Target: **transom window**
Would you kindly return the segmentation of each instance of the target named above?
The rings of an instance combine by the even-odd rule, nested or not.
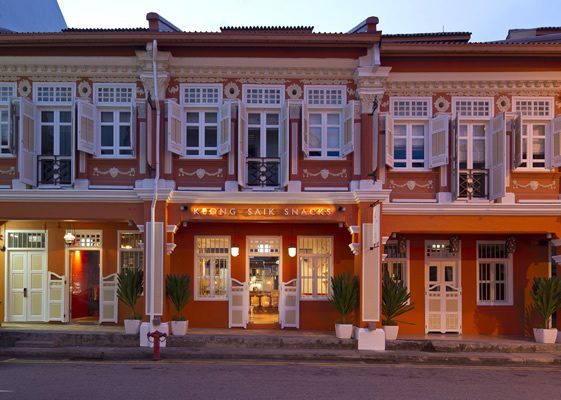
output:
[[[11,83],[0,83],[0,103],[9,104],[10,100],[14,97],[15,97],[15,84]]]
[[[528,118],[532,118],[545,119],[553,118],[553,99],[549,98],[513,98],[513,111],[521,113],[523,117]]]
[[[504,242],[477,242],[477,285],[478,305],[512,305],[512,259],[507,252]]]
[[[387,256],[383,264],[383,272],[388,273],[390,277],[396,281],[401,283],[406,287],[408,287],[408,273],[407,269],[408,259],[408,243],[405,242],[406,246],[401,248],[400,247],[397,241],[388,241],[384,246],[384,252]]]
[[[74,84],[45,83],[33,83],[34,91],[34,102],[40,104],[71,104],[74,98]]]
[[[182,100],[184,104],[199,105],[219,105],[222,101],[221,92],[222,94],[222,85],[193,85],[189,84],[182,87]]]
[[[244,85],[243,90],[243,100],[245,104],[250,105],[258,105],[260,106],[273,105],[277,106],[282,104],[284,101],[284,86]]]
[[[225,236],[199,236],[195,238],[195,268],[196,272],[195,287],[195,300],[212,300],[216,299],[221,300],[227,299],[228,291],[228,285],[230,266],[230,238]]]
[[[390,112],[394,118],[430,118],[432,113],[431,112],[431,99],[419,99],[399,98],[391,99],[390,108]]]
[[[298,249],[299,271],[301,294],[301,298],[306,299],[326,299],[329,294],[330,279],[332,275],[333,253],[333,237],[321,237],[305,236],[303,237],[298,237]]]
[[[405,168],[412,169],[425,167],[425,158],[426,154],[425,147],[426,135],[428,128],[427,123],[415,122],[400,122],[394,122],[394,168]]]
[[[46,248],[46,244],[47,236],[46,232],[38,231],[34,232],[30,231],[7,231],[7,248],[12,249],[42,249]]]
[[[460,117],[475,118],[481,118],[488,119],[493,116],[493,98],[453,98],[453,105],[452,112]]]
[[[138,232],[119,232],[119,264],[120,270],[129,269],[143,269],[144,261],[144,246],[142,234]]]
[[[198,110],[186,111],[186,133],[187,137],[186,144],[186,152],[187,156],[217,156],[218,148],[218,114],[217,110],[212,111]]]
[[[135,86],[133,85],[114,85],[96,84],[95,97],[94,101],[99,105],[106,104],[104,105],[113,104],[128,104],[132,103],[134,99],[133,97]]]
[[[340,107],[346,105],[346,92],[344,86],[337,86],[333,87],[325,86],[305,86],[305,102],[310,106],[333,106]]]

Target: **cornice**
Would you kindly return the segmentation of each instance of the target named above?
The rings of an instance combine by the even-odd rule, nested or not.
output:
[[[111,203],[138,203],[142,201],[136,193],[132,191],[118,190],[58,190],[33,189],[29,190],[8,190],[2,191],[2,195],[0,198],[0,202],[38,202],[43,203],[62,202],[77,203],[88,202]]]
[[[561,204],[543,203],[545,204],[496,204],[458,203],[443,204],[403,203],[385,203],[383,208],[382,213],[388,215],[470,215],[487,216],[491,215],[498,216],[557,216],[561,214]]]

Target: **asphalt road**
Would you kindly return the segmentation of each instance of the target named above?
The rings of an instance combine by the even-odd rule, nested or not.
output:
[[[549,367],[539,368],[476,367],[404,365],[372,365],[357,363],[301,363],[238,361],[134,362],[91,362],[0,360],[0,400],[15,399],[81,399],[167,399],[308,399],[496,399],[561,399],[561,369]]]

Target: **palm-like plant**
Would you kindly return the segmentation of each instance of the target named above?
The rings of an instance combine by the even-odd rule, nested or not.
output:
[[[171,301],[177,313],[177,315],[173,317],[173,320],[178,321],[184,321],[186,318],[180,314],[190,299],[190,276],[186,274],[178,275],[172,274],[166,276],[166,294]]]
[[[131,319],[141,319],[141,315],[135,314],[135,307],[137,302],[143,291],[143,270],[134,268],[132,269],[124,269],[119,272],[117,276],[118,287],[117,288],[117,297],[131,309]]]
[[[345,272],[331,278],[331,293],[329,300],[331,303],[340,314],[340,322],[346,325],[348,316],[356,307],[358,302],[358,295],[359,291],[358,286],[358,280],[356,276],[351,277],[350,272]]]
[[[382,287],[382,311],[384,318],[381,324],[388,326],[395,326],[399,322],[410,324],[409,322],[397,321],[396,318],[414,309],[414,304],[409,302],[410,300],[410,294],[406,287],[400,282],[391,277],[387,271],[384,272]]]
[[[535,304],[536,309],[544,321],[544,326],[547,330],[551,328],[551,317],[557,310],[561,308],[561,279],[552,277],[553,278],[536,277],[533,281],[531,292],[531,296]]]

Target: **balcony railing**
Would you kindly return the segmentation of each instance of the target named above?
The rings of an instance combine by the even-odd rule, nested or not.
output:
[[[248,180],[248,186],[267,187],[278,187],[280,183],[279,180],[279,176],[280,158],[276,157],[267,157],[263,158],[247,158]]]
[[[470,170],[460,170],[459,175],[459,190],[458,197],[467,199],[478,198],[484,199],[488,197],[488,170]]]
[[[38,163],[38,169],[39,185],[51,185],[55,186],[64,185],[68,185],[72,183],[72,162],[71,157],[65,156],[39,156]]]

